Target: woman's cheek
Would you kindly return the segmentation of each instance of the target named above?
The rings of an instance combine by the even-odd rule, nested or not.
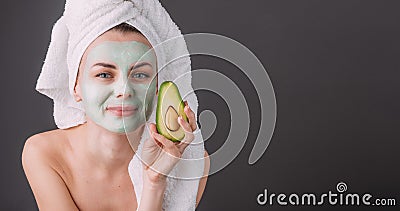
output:
[[[153,107],[155,99],[156,87],[156,83],[155,79],[152,83],[148,84],[135,84],[134,87],[137,97],[141,102],[141,103],[143,106],[143,110],[146,117],[146,120],[152,112]]]
[[[104,103],[107,99],[110,94],[110,87],[103,85],[99,85],[92,82],[86,82],[82,91],[85,109],[87,113],[100,112],[104,109]]]

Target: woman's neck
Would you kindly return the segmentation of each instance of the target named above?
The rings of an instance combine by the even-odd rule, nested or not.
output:
[[[83,151],[82,155],[84,159],[95,165],[96,169],[102,172],[107,172],[111,173],[122,170],[122,171],[126,171],[127,167],[135,152],[140,141],[145,125],[143,125],[131,133],[129,135],[129,141],[125,133],[120,134],[111,132],[89,120],[85,124],[80,126],[81,138],[80,151]]]

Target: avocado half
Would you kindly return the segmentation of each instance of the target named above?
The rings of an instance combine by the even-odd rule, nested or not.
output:
[[[183,139],[185,135],[183,128],[179,125],[178,121],[178,117],[181,116],[185,121],[189,121],[184,111],[184,102],[183,102],[177,86],[171,81],[164,81],[160,86],[158,96],[158,100],[156,112],[156,126],[158,133],[162,135],[168,139],[175,142],[179,141]]]

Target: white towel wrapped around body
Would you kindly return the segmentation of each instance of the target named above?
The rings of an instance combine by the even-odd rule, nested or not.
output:
[[[55,24],[52,31],[51,40],[43,67],[35,89],[54,100],[54,118],[57,126],[62,129],[73,127],[85,122],[85,112],[81,103],[74,100],[73,95],[73,90],[76,80],[79,64],[84,52],[91,42],[104,32],[121,23],[127,23],[138,29],[149,41],[155,49],[159,74],[159,85],[166,80],[174,81],[180,89],[182,95],[188,102],[193,112],[197,113],[198,103],[191,85],[191,65],[187,50],[186,44],[179,29],[159,2],[155,0],[66,0],[65,10],[61,18]],[[200,178],[203,174],[204,164],[204,143],[200,132],[198,131],[192,144],[187,147],[182,158],[171,172],[172,177],[168,177],[166,191],[164,196],[163,209],[169,211],[181,211],[194,210],[196,197]],[[129,165],[129,173],[134,185],[137,199],[140,204],[142,188],[142,170],[140,156],[143,142],[149,137],[147,130],[145,130],[136,153]],[[149,121],[155,122],[154,109]]]

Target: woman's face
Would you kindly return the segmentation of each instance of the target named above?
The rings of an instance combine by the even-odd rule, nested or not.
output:
[[[80,67],[76,89],[76,94],[82,101],[87,117],[95,123],[110,131],[118,133],[131,132],[143,125],[151,112],[156,93],[156,80],[154,79],[156,75],[156,58],[155,54],[151,49],[151,45],[144,36],[138,33],[123,33],[115,31],[108,31],[96,39],[88,48],[83,55]]]

